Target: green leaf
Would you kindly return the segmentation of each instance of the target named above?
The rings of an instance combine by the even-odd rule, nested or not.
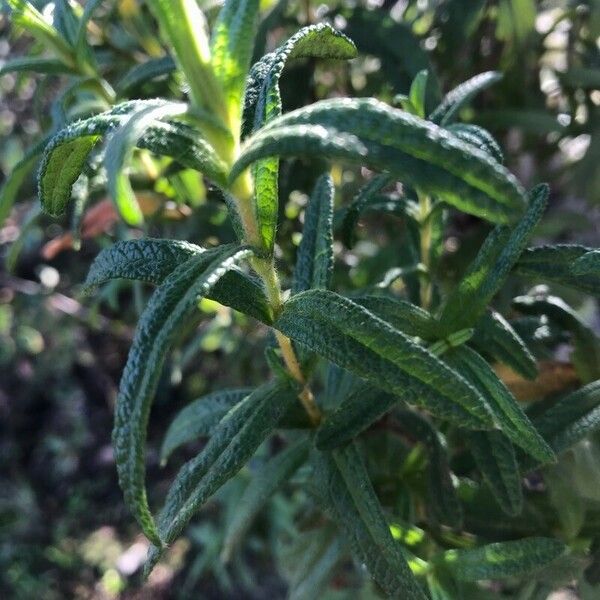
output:
[[[171,74],[176,71],[176,65],[171,56],[164,56],[162,57],[148,60],[133,67],[120,79],[116,85],[116,89],[120,96],[125,96],[132,90],[151,80],[162,76]]]
[[[544,315],[553,323],[557,324],[561,329],[571,332],[574,349],[571,359],[575,366],[578,374],[584,383],[600,378],[600,340],[594,331],[583,322],[577,313],[560,298],[543,293],[534,295],[517,297],[513,301],[513,305],[521,312],[528,315]]]
[[[158,519],[160,539],[149,552],[146,568],[146,574],[150,571],[160,557],[164,544],[171,544],[180,534],[191,518],[212,495],[244,466],[267,437],[271,434],[286,411],[297,399],[297,390],[290,388],[285,382],[275,381],[261,386],[234,407],[221,421],[203,450],[197,456],[182,467],[169,491],[163,508]]]
[[[87,0],[84,6],[83,12],[80,17],[76,34],[74,46],[78,56],[84,55],[87,52],[89,52],[89,46],[87,40],[87,31],[88,25],[95,12],[104,0]]]
[[[9,214],[17,198],[20,188],[38,161],[41,154],[48,141],[47,136],[33,146],[26,150],[23,157],[17,162],[0,187],[0,225],[2,225]]]
[[[446,125],[453,121],[460,109],[471,101],[475,96],[501,79],[503,75],[497,72],[492,71],[479,74],[462,83],[446,94],[439,106],[432,112],[429,118],[435,123],[442,125]]]
[[[21,57],[5,62],[0,68],[0,76],[10,73],[17,72],[28,72],[39,73],[47,75],[54,74],[70,74],[74,72],[72,68],[60,61],[55,59],[51,59],[34,57]]]
[[[364,307],[381,319],[387,322],[405,334],[430,341],[438,339],[439,326],[436,320],[425,310],[407,301],[395,297],[379,295],[369,295],[365,296],[358,296],[351,298],[354,302]]]
[[[333,292],[324,290],[312,290],[293,295],[285,304],[274,326],[287,336],[333,362],[372,382],[377,386],[407,401],[428,409],[437,416],[474,428],[493,427],[492,415],[480,395],[463,378],[428,351],[405,335],[357,304]]]
[[[392,182],[393,178],[387,174],[382,174],[374,177],[364,185],[346,208],[341,226],[342,232],[342,238],[346,247],[351,248],[355,242],[355,230],[359,217],[372,198],[378,194],[381,190]]]
[[[356,49],[350,40],[327,24],[319,24],[302,29],[274,52],[266,56],[254,66],[250,74],[245,97],[243,134],[249,133],[251,126],[257,129],[281,115],[282,107],[279,89],[279,81],[288,59],[304,57],[351,58],[355,55]],[[256,208],[260,232],[264,247],[270,252],[273,246],[277,222],[278,202],[278,178],[279,160],[274,157],[269,157],[257,162],[254,166],[253,171],[255,182]]]
[[[462,581],[476,581],[484,579],[499,579],[523,575],[530,573],[550,563],[562,555],[566,549],[563,543],[555,539],[539,537],[533,537],[520,540],[488,544],[478,548],[466,550],[449,550],[440,555],[439,562],[448,567],[456,578]]]
[[[333,180],[329,174],[325,174],[318,179],[305,212],[302,239],[298,250],[291,293],[296,293],[310,289],[326,289],[330,287],[333,268],[333,235],[332,231],[334,190]]]
[[[232,246],[224,246],[211,251],[207,251],[179,265],[153,294],[140,319],[123,373],[116,404],[113,437],[119,481],[125,497],[126,504],[135,516],[147,537],[155,544],[161,545],[160,538],[148,506],[144,481],[145,475],[144,454],[147,425],[151,404],[166,355],[181,329],[197,309],[198,302],[210,292],[218,280],[237,263],[251,256],[251,250]]]
[[[538,185],[530,193],[529,205],[525,214],[513,230],[507,227],[497,227],[490,233],[473,262],[458,285],[449,296],[439,318],[441,326],[447,334],[473,326],[482,315],[491,300],[503,285],[511,269],[517,261],[546,208],[549,191],[547,185]]]
[[[558,245],[529,248],[525,250],[516,266],[517,273],[530,277],[540,278],[545,282],[553,282],[575,288],[595,296],[600,296],[600,268],[598,264],[597,253],[594,249],[578,245]]]
[[[45,150],[38,178],[40,199],[45,210],[53,216],[60,216],[65,211],[71,195],[72,186],[82,171],[90,153],[100,139],[125,123],[130,113],[158,106],[162,101],[151,100],[125,102],[102,114],[71,124],[53,137]],[[165,123],[155,120],[146,128],[145,134],[136,142],[138,147],[150,150],[156,154],[170,156],[185,166],[202,171],[217,183],[223,184],[225,175],[225,166],[210,145],[205,142],[193,128],[180,123]]]
[[[508,222],[524,211],[524,192],[514,177],[503,167],[485,153],[461,140],[441,127],[373,99],[334,99],[321,101],[274,119],[248,140],[240,157],[231,170],[230,180],[235,180],[246,167],[258,160],[268,157],[314,156],[336,160],[344,159],[389,172],[404,183],[441,198],[464,211],[498,223]]]
[[[141,281],[158,285],[180,265],[195,256],[211,251],[187,242],[167,239],[142,238],[138,240],[127,240],[118,242],[100,252],[91,266],[83,289],[84,293],[89,294],[98,286],[112,279],[120,278]],[[266,323],[272,322],[272,312],[261,283],[254,278],[234,267],[217,281],[207,297]]]
[[[463,521],[463,511],[455,488],[451,471],[445,438],[435,428],[427,418],[414,411],[400,410],[393,414],[394,422],[412,438],[423,444],[428,457],[427,478],[427,501],[431,514],[432,519],[436,522],[460,529]]]
[[[259,0],[226,0],[214,26],[211,41],[211,63],[213,71],[223,90],[229,114],[235,115],[238,120],[241,116],[242,98],[251,59],[259,9]]]
[[[415,579],[406,561],[401,545],[394,541],[377,497],[368,476],[362,458],[354,445],[350,445],[333,453],[315,453],[314,458],[316,483],[321,494],[326,508],[345,535],[357,560],[366,566],[371,576],[390,597],[400,597],[410,600],[425,600],[426,596]]]
[[[263,508],[269,499],[294,473],[306,459],[308,455],[308,439],[304,436],[286,448],[265,464],[263,468],[254,475],[239,501],[232,520],[227,527],[224,537],[222,557],[226,560],[231,556],[250,527],[258,514]]]
[[[520,471],[513,445],[503,433],[493,431],[491,432],[465,432],[467,437],[467,443],[477,466],[494,497],[503,511],[510,516],[518,516],[523,510],[523,497]]]
[[[499,313],[493,310],[487,312],[477,325],[472,341],[478,351],[488,354],[500,362],[506,365],[527,379],[535,379],[538,372],[536,360],[524,341],[505,318]]]
[[[414,114],[424,119],[426,115],[426,91],[428,79],[428,70],[421,70],[414,78],[409,91],[409,100],[416,112]]]
[[[448,128],[452,133],[464,141],[473,145],[486,152],[499,163],[504,163],[504,158],[503,153],[498,143],[492,135],[485,129],[479,126],[471,124],[461,124],[451,124]]]
[[[562,453],[600,428],[600,379],[584,386],[576,391],[564,396],[546,411],[533,419],[535,426],[550,444],[556,453]]]
[[[344,396],[335,410],[324,419],[317,431],[315,442],[317,448],[321,450],[329,450],[348,443],[387,412],[394,406],[401,402],[399,397],[385,392],[366,382],[359,382]]]
[[[532,424],[527,416],[520,407],[513,395],[485,360],[473,350],[465,346],[461,346],[450,350],[444,355],[444,359],[478,390],[488,403],[500,427],[511,441],[542,462],[555,461],[555,455],[547,443]]]
[[[212,393],[197,399],[185,406],[177,415],[168,428],[163,441],[160,452],[161,463],[165,463],[174,450],[203,436],[210,436],[227,412],[251,393],[251,389],[245,388],[243,389],[223,390]]]

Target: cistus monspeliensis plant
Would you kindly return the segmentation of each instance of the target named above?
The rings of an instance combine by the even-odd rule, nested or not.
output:
[[[99,253],[84,285],[89,291],[119,277],[157,286],[140,318],[124,370],[116,404],[113,440],[120,485],[128,508],[151,543],[145,571],[149,573],[206,502],[245,467],[265,442],[277,438],[268,458],[251,476],[223,536],[223,559],[238,551],[243,535],[274,493],[301,490],[296,559],[289,577],[291,598],[322,598],[331,582],[354,598],[385,596],[409,599],[545,598],[550,591],[573,580],[592,599],[600,553],[599,427],[600,423],[600,342],[572,308],[546,286],[568,287],[594,297],[600,293],[600,251],[577,245],[528,246],[548,204],[549,190],[544,184],[527,191],[503,165],[503,152],[488,130],[456,122],[463,107],[500,77],[494,72],[479,74],[448,93],[435,109],[427,108],[427,72],[418,73],[408,95],[394,98],[393,105],[373,98],[330,98],[283,114],[279,83],[288,62],[300,58],[351,60],[357,54],[353,41],[326,23],[304,27],[274,51],[251,64],[259,13],[259,0],[226,0],[211,28],[195,0],[148,0],[147,5],[172,53],[164,72],[178,69],[188,85],[188,102],[139,98],[119,103],[99,77],[92,48],[86,44],[86,24],[98,2],[88,2],[83,13],[63,10],[64,30],[49,25],[29,2],[9,0],[14,21],[47,43],[56,56],[44,67],[71,71],[86,79],[111,108],[67,124],[40,146],[39,195],[44,211],[56,217],[64,214],[82,179],[104,165],[106,188],[125,224],[138,227],[145,219],[127,168],[139,148],[167,161],[170,169],[195,169],[223,194],[239,242],[208,248],[175,239],[123,239]],[[169,426],[162,449],[162,460],[190,440],[207,439],[201,451],[180,469],[158,513],[148,503],[145,478],[146,431],[157,386],[167,356],[193,321],[204,297],[246,314],[273,334],[265,356],[272,376],[255,389],[224,389],[192,402]],[[358,220],[365,211],[396,211],[407,221],[413,240],[414,263],[378,286],[333,289],[334,235],[352,248]],[[317,160],[324,166],[306,208],[294,267],[276,263],[280,160],[294,157]],[[478,217],[494,227],[453,286],[440,270],[448,214],[457,211]],[[547,391],[543,370],[560,344],[568,344],[576,375],[567,385]],[[368,180],[353,199],[337,198],[330,165],[361,165]],[[493,307],[509,276],[522,288],[505,317]],[[288,284],[279,273],[294,272]]]

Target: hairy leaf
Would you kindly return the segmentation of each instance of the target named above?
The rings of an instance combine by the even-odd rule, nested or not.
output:
[[[200,299],[208,294],[218,280],[237,263],[251,255],[251,250],[232,246],[225,246],[198,255],[179,265],[153,294],[140,320],[122,377],[116,405],[113,438],[120,484],[124,493],[126,504],[135,516],[147,537],[155,544],[162,545],[148,505],[144,481],[145,475],[144,455],[147,423],[152,401],[167,352],[182,327],[193,314]]]
[[[45,149],[38,177],[40,198],[45,210],[53,216],[60,216],[65,211],[71,195],[72,186],[81,173],[91,151],[101,138],[124,124],[131,112],[158,105],[161,101],[149,100],[125,102],[106,112],[88,119],[71,124],[53,137]],[[146,131],[137,143],[138,147],[150,150],[156,154],[170,156],[185,166],[205,172],[207,176],[222,184],[224,180],[225,167],[210,145],[205,142],[193,128],[180,123],[165,123],[155,120],[148,126]]]
[[[502,286],[512,268],[518,259],[546,207],[549,191],[547,186],[539,185],[530,192],[529,205],[525,214],[513,230],[507,227],[496,227],[486,239],[475,259],[458,285],[449,296],[439,318],[442,328],[449,333],[473,326],[483,314],[490,301]]]
[[[499,163],[504,163],[504,158],[503,153],[499,145],[493,136],[485,129],[476,125],[470,124],[461,124],[450,125],[448,128],[452,133],[464,141],[477,147],[486,152]]]
[[[425,193],[436,195],[463,211],[500,223],[508,222],[520,214],[524,206],[524,192],[514,177],[503,167],[485,153],[436,125],[373,99],[335,99],[321,101],[273,120],[248,140],[240,158],[233,166],[229,179],[234,180],[247,166],[260,159],[273,156],[317,155],[331,159],[345,159],[378,169],[388,171],[406,184],[419,188]]]
[[[440,558],[440,562],[448,567],[456,578],[463,581],[475,581],[483,579],[498,579],[527,574],[551,563],[565,552],[565,545],[558,540],[539,537],[533,537],[515,541],[494,543],[468,550],[448,550]]]
[[[485,314],[476,327],[472,342],[479,351],[490,355],[500,362],[506,365],[527,379],[535,379],[538,372],[536,361],[526,344],[506,319],[499,313],[495,311],[490,311]]]
[[[333,181],[330,175],[326,174],[320,177],[316,184],[305,212],[303,234],[297,256],[292,289],[292,293],[296,293],[310,289],[326,289],[330,287],[333,268],[333,238],[332,227],[334,192]]]
[[[287,481],[305,460],[308,454],[308,439],[304,437],[293,443],[267,462],[260,471],[256,473],[245,490],[239,502],[233,518],[227,527],[223,544],[223,556],[226,558],[230,556],[250,527],[256,517],[268,500],[279,487]]]
[[[512,394],[483,358],[473,350],[464,345],[450,350],[444,355],[444,359],[467,379],[482,395],[490,406],[498,424],[511,441],[542,462],[554,461],[555,457],[553,451],[532,424],[529,419],[520,407]]]
[[[211,435],[223,417],[236,405],[253,391],[245,387],[244,389],[223,390],[212,393],[197,399],[185,406],[177,415],[168,428],[163,441],[160,452],[161,463],[165,462],[175,449],[200,437]]]
[[[109,280],[119,278],[142,281],[158,285],[179,266],[191,258],[208,251],[204,248],[183,241],[151,238],[120,241],[101,251],[90,268],[83,291],[89,294],[99,285]],[[263,290],[261,283],[234,267],[217,281],[207,297],[266,323],[272,322],[272,312]]]
[[[497,72],[491,71],[479,74],[462,83],[446,94],[439,106],[432,112],[429,118],[435,123],[446,125],[453,121],[460,109],[467,104],[478,94],[501,79],[502,75]]]
[[[561,453],[600,428],[600,380],[596,380],[563,397],[546,411],[533,419],[535,426],[548,441],[556,453]]]
[[[292,296],[286,303],[274,326],[287,336],[335,363],[370,381],[388,392],[398,394],[401,398],[429,409],[438,417],[452,420],[468,427],[485,428],[493,426],[491,414],[480,395],[457,373],[448,367],[427,350],[387,323],[352,301],[333,292],[322,290],[312,290]]]
[[[595,296],[600,296],[600,269],[596,258],[596,264],[590,263],[591,268],[583,270],[584,261],[593,261],[594,250],[585,246],[564,244],[529,248],[525,250],[516,266],[516,271],[520,274],[541,279],[546,282],[553,282],[575,288]]]
[[[326,508],[347,538],[354,554],[359,562],[366,565],[371,576],[389,596],[423,600],[427,597],[419,586],[408,566],[401,547],[392,537],[380,504],[369,479],[362,458],[353,444],[332,453],[315,453],[314,459],[316,483],[321,494]]]
[[[193,515],[219,488],[239,471],[252,456],[260,445],[272,432],[285,412],[297,399],[297,391],[289,387],[286,382],[276,381],[261,386],[234,407],[221,421],[204,449],[197,456],[182,467],[170,489],[158,520],[161,541],[150,550],[146,567],[147,573],[155,565],[161,554],[163,544],[170,544],[176,539]]]
[[[503,433],[493,431],[491,432],[466,432],[468,445],[477,466],[499,505],[508,516],[515,516],[521,514],[523,507],[523,497],[520,471],[513,445]]]

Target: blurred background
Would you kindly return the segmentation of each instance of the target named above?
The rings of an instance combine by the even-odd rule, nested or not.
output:
[[[270,512],[254,526],[242,553],[226,566],[219,560],[222,521],[236,498],[237,478],[210,504],[145,585],[139,576],[147,545],[122,503],[111,447],[112,410],[118,383],[136,322],[151,290],[145,286],[115,281],[87,299],[78,290],[96,253],[115,240],[140,234],[184,239],[208,246],[235,239],[222,200],[197,174],[156,170],[156,164],[142,158],[132,177],[146,218],[145,231],[131,232],[119,221],[102,188],[101,174],[92,174],[68,219],[55,221],[40,213],[36,199],[35,156],[28,162],[28,149],[67,121],[107,108],[106,101],[94,86],[69,73],[15,71],[0,76],[0,182],[18,167],[18,176],[4,183],[3,195],[16,201],[0,225],[0,598],[284,598],[286,585],[281,577],[295,557],[280,553],[274,565],[273,534],[291,525],[295,498],[274,497]],[[486,127],[499,138],[509,167],[527,187],[546,180],[552,186],[550,209],[536,240],[600,245],[600,0],[380,0],[319,3],[308,0],[266,0],[255,53],[257,59],[307,23],[327,20],[355,40],[360,56],[349,63],[307,60],[290,63],[281,83],[285,111],[329,95],[374,96],[392,103],[396,95],[406,93],[414,76],[424,68],[431,72],[428,94],[432,107],[453,86],[483,71],[499,70],[504,78],[479,96],[460,118]],[[150,425],[148,475],[151,497],[161,498],[178,466],[195,451],[192,444],[161,468],[158,453],[162,436],[173,415],[190,400],[218,388],[249,386],[264,378],[266,333],[244,317],[205,301],[205,318],[166,365]],[[170,65],[143,0],[107,0],[97,3],[86,33],[97,57],[99,71],[120,98],[183,97],[186,88]],[[336,282],[341,288],[375,284],[395,268],[410,264],[410,233],[401,217],[392,212],[363,216],[359,244],[351,252],[336,245]],[[301,230],[301,213],[321,165],[290,161],[282,166],[279,258],[293,258]],[[449,282],[462,265],[452,257],[460,246],[477,246],[489,228],[474,217],[451,215],[442,264]],[[46,57],[44,47],[10,19],[7,11],[0,12],[0,66],[19,57]],[[362,182],[360,170],[335,171],[338,207],[346,203]],[[70,27],[60,2],[32,2],[50,22]],[[591,300],[572,299],[585,322],[598,329],[597,305]],[[200,0],[210,19],[218,11],[218,2]],[[151,77],[138,68],[149,60],[158,66]]]

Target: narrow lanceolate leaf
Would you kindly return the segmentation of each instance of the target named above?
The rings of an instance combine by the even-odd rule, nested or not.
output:
[[[288,59],[303,57],[352,58],[356,54],[356,49],[351,41],[328,25],[320,24],[302,29],[274,52],[266,56],[253,67],[246,90],[244,113],[244,132],[250,132],[251,128],[258,129],[276,117],[281,116],[282,106],[279,88],[279,81]],[[278,176],[279,160],[273,156],[257,161],[253,168],[255,183],[257,219],[263,244],[268,251],[272,250],[277,219],[278,203]]]
[[[505,223],[513,220],[524,211],[525,199],[524,191],[514,177],[486,153],[464,142],[443,128],[373,99],[334,99],[321,101],[275,119],[249,139],[239,159],[233,166],[230,177],[233,181],[244,169],[257,160],[268,157],[312,156],[356,162],[380,170],[388,171],[403,182],[426,193],[438,196],[461,210],[498,223]]]
[[[287,481],[307,458],[309,446],[307,437],[303,437],[285,449],[265,464],[263,468],[255,474],[245,490],[238,504],[234,515],[225,532],[225,539],[223,543],[223,558],[229,558],[237,547],[257,516],[269,499],[277,490],[282,485]]]
[[[161,542],[155,544],[149,553],[147,571],[151,569],[160,557],[163,544],[170,544],[178,537],[193,515],[215,492],[244,466],[267,437],[271,434],[286,411],[297,399],[297,390],[291,388],[285,382],[275,381],[259,387],[231,410],[223,419],[200,454],[182,467],[169,491],[158,521]]]
[[[342,238],[346,246],[349,248],[353,246],[355,242],[355,229],[359,218],[363,210],[373,196],[379,193],[382,189],[390,184],[394,180],[389,174],[382,174],[376,176],[364,185],[346,208],[343,219],[342,226]]]
[[[453,121],[460,109],[467,104],[478,94],[501,79],[502,75],[497,72],[492,71],[479,74],[464,82],[452,90],[445,96],[440,104],[431,114],[429,118],[435,123],[446,125]]]
[[[48,138],[45,138],[27,150],[22,158],[12,169],[0,188],[0,224],[1,226],[9,214],[17,198],[18,193],[22,185],[35,166],[40,157],[44,148],[48,142]]]
[[[541,295],[523,296],[515,298],[513,302],[514,306],[521,312],[528,315],[534,315],[545,316],[550,322],[571,333],[574,350],[571,357],[579,376],[584,383],[600,378],[600,339],[596,334],[579,316],[571,307],[558,297]]]
[[[510,440],[535,458],[543,462],[554,461],[555,456],[552,450],[533,425],[520,407],[512,394],[485,360],[473,350],[463,345],[452,349],[444,355],[444,359],[467,379],[484,397],[491,409],[500,427]]]
[[[120,241],[100,252],[91,266],[83,289],[84,293],[90,293],[98,286],[112,279],[120,278],[141,281],[158,285],[179,266],[191,258],[207,252],[204,248],[182,241],[166,239],[142,238],[144,239]],[[272,322],[272,311],[261,284],[254,278],[234,267],[218,280],[207,297],[266,323]]]
[[[153,79],[170,74],[176,71],[176,65],[174,60],[169,56],[165,56],[160,58],[152,59],[131,68],[116,84],[116,90],[121,96],[125,96],[128,92]]]
[[[61,61],[54,59],[31,57],[21,57],[5,62],[0,68],[0,77],[8,73],[21,72],[28,72],[39,73],[47,75],[54,74],[65,74],[74,73],[73,69]]]
[[[361,382],[353,387],[349,393],[343,398],[335,410],[325,418],[318,430],[315,441],[317,448],[324,450],[329,450],[348,443],[401,401],[400,397],[387,393],[367,382]]]
[[[320,177],[315,186],[305,213],[303,233],[297,256],[292,289],[292,294],[310,289],[326,289],[330,287],[333,268],[333,235],[332,230],[334,191],[333,179],[327,174]]]
[[[252,54],[259,6],[259,0],[226,0],[224,5],[214,26],[211,42],[211,63],[216,77],[222,87],[230,114],[235,115],[236,120],[240,118],[243,92]]]
[[[466,432],[468,446],[478,468],[502,510],[509,516],[515,516],[521,513],[523,506],[523,499],[521,477],[519,467],[513,445],[502,432]]]
[[[403,400],[423,406],[439,417],[448,419],[472,428],[493,428],[493,419],[487,406],[477,391],[457,373],[424,348],[402,333],[361,306],[333,292],[324,290],[311,290],[292,296],[286,303],[274,326],[287,336],[338,365],[349,370],[391,393],[399,395]]]
[[[548,441],[556,453],[561,453],[589,435],[600,429],[600,380],[597,380],[562,398],[549,409],[534,419],[534,423],[537,428]]]
[[[102,114],[71,124],[53,137],[45,149],[38,177],[39,193],[44,209],[53,216],[59,216],[64,213],[71,196],[72,187],[82,171],[90,153],[102,137],[124,124],[129,113],[150,106],[156,106],[160,100],[126,102]],[[181,123],[166,123],[156,120],[147,127],[146,133],[137,141],[137,146],[151,151],[157,154],[172,157],[183,165],[203,172],[217,183],[223,184],[225,176],[225,166],[210,145],[202,139],[194,129]]]
[[[122,377],[116,405],[113,437],[119,481],[124,493],[126,504],[135,516],[147,537],[155,544],[162,545],[148,505],[145,486],[145,448],[146,430],[151,404],[165,359],[166,354],[181,329],[194,313],[200,299],[206,296],[220,278],[236,264],[251,255],[251,250],[230,246],[224,246],[191,258],[177,267],[154,293],[140,319]]]
[[[404,557],[400,544],[394,541],[377,497],[369,479],[362,458],[353,444],[332,453],[315,453],[314,460],[316,481],[319,491],[322,495],[325,507],[345,535],[357,560],[366,566],[371,576],[388,596],[405,598],[409,600],[425,600],[426,596],[415,579]]]
[[[421,338],[425,340],[436,340],[439,333],[439,326],[436,320],[424,309],[405,300],[389,296],[368,295],[351,298],[354,302],[364,307],[381,319],[387,322],[407,335]]]
[[[427,502],[433,520],[439,523],[458,528],[462,526],[463,512],[453,481],[445,439],[435,428],[427,418],[414,411],[400,410],[393,414],[394,422],[412,438],[423,445],[428,457],[427,480]]]
[[[460,124],[449,125],[448,129],[462,140],[475,146],[486,152],[499,163],[504,163],[504,158],[503,153],[499,145],[493,136],[485,129],[477,125],[460,123]]]
[[[538,537],[533,537],[515,541],[503,542],[490,544],[477,548],[466,550],[448,550],[439,558],[439,562],[448,567],[456,578],[462,581],[475,581],[485,579],[499,579],[527,574],[549,564],[563,554],[566,549],[564,544],[558,540],[554,539]]]
[[[479,351],[490,355],[495,359],[509,367],[527,379],[534,379],[538,372],[536,361],[526,344],[506,319],[499,313],[495,311],[490,311],[485,314],[476,327],[472,342]]]
[[[87,43],[87,31],[88,25],[94,15],[95,11],[97,10],[104,0],[87,0],[85,4],[83,12],[79,20],[75,40],[75,49],[78,55],[84,54],[87,51],[89,51],[89,47]]]
[[[160,457],[162,464],[166,461],[174,450],[185,444],[204,436],[211,435],[222,419],[232,408],[252,392],[250,388],[225,390],[215,392],[194,400],[179,412],[168,428],[160,450]]]
[[[489,235],[464,277],[450,295],[441,313],[439,320],[442,326],[448,334],[463,329],[472,327],[483,314],[490,301],[502,286],[512,268],[517,261],[546,208],[549,191],[547,185],[540,185],[531,190],[529,204],[524,216],[512,231],[507,227],[497,226]]]
[[[594,252],[594,249],[579,245],[559,244],[529,248],[525,250],[516,266],[516,271],[520,274],[572,287],[596,296],[600,296],[600,262],[598,258],[598,251]],[[590,268],[584,268],[587,262]]]
[[[126,117],[126,121],[109,137],[106,147],[105,165],[108,179],[108,191],[125,222],[131,225],[140,225],[143,221],[143,216],[125,170],[127,162],[131,159],[133,151],[139,140],[153,123],[165,118],[180,116],[186,112],[188,106],[184,103],[165,103],[161,102],[156,106],[147,106],[138,111],[134,110]]]

